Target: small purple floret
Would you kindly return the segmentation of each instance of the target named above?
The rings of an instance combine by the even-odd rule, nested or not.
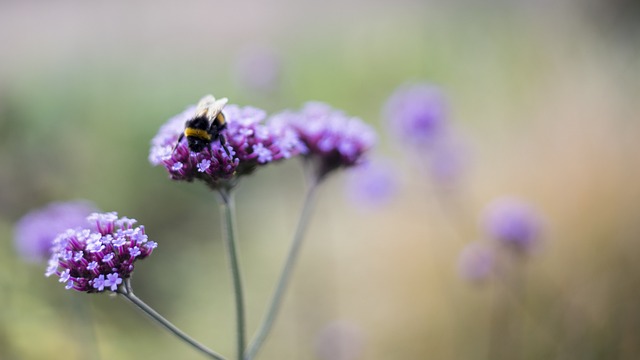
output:
[[[97,290],[99,292],[103,291],[105,286],[105,278],[103,274],[100,274],[98,277],[93,280],[93,288]]]
[[[45,275],[49,276],[54,274],[60,277],[59,281],[67,284],[66,288],[89,293],[102,292],[105,288],[115,292],[124,279],[129,278],[134,268],[134,261],[147,258],[158,244],[149,240],[142,225],[133,229],[136,220],[125,218],[118,218],[116,213],[93,213],[86,218],[90,223],[96,226],[89,229],[75,229],[68,230],[58,235],[53,242],[51,258]]]
[[[106,279],[104,282],[104,286],[109,287],[110,287],[110,290],[114,292],[118,290],[117,289],[118,285],[122,283],[123,279],[119,277],[118,273],[111,273],[113,274],[108,274],[106,275]]]
[[[136,246],[134,247],[129,249],[130,256],[135,257],[141,254],[141,253],[140,249]]]
[[[68,282],[70,278],[70,270],[68,269],[64,271],[60,274],[60,277],[59,282]]]
[[[201,172],[201,173],[206,171],[211,165],[211,161],[207,159],[203,159],[202,161],[198,163],[197,168],[198,166],[198,171]]]

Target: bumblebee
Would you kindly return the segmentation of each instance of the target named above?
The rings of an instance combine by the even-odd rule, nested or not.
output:
[[[193,118],[186,121],[184,131],[180,136],[174,149],[178,146],[183,137],[187,137],[188,146],[190,150],[197,153],[200,152],[212,142],[219,140],[222,147],[228,156],[231,156],[225,145],[226,140],[222,132],[226,127],[227,123],[222,110],[228,101],[227,97],[216,100],[212,95],[207,95],[200,100],[198,104]]]

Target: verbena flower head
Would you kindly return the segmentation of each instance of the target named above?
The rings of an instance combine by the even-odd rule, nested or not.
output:
[[[32,211],[21,218],[17,223],[15,228],[14,243],[17,251],[22,258],[28,261],[35,262],[45,261],[51,254],[50,252],[53,241],[59,233],[67,229],[85,225],[86,221],[86,216],[97,210],[94,205],[86,201],[72,201],[70,202],[60,202],[52,203],[42,208]]]
[[[108,290],[115,292],[125,279],[129,278],[134,269],[134,261],[147,258],[157,246],[156,242],[150,241],[145,233],[144,226],[134,227],[136,220],[123,217],[119,219],[116,212],[108,213],[93,213],[86,218],[90,224],[85,228],[69,229],[57,236],[54,241],[52,248],[52,253],[45,276],[55,275],[59,276],[59,282],[64,283],[66,288],[89,293],[101,292]]]
[[[494,201],[487,206],[484,212],[484,227],[488,236],[511,248],[521,252],[528,252],[534,247],[539,239],[542,223],[540,215],[528,204],[520,200],[509,198],[503,198]]]
[[[231,156],[227,155],[219,141],[214,141],[198,153],[190,151],[185,138],[176,146],[177,141],[185,126],[185,122],[194,117],[196,106],[190,106],[186,110],[170,119],[166,124],[161,127],[157,135],[153,138],[148,161],[153,165],[163,165],[168,172],[171,179],[190,182],[196,179],[201,180],[214,189],[231,184],[240,176],[249,174],[257,167],[297,155],[305,149],[293,130],[287,126],[265,124],[266,113],[262,110],[252,107],[240,107],[236,105],[227,105],[222,111],[226,118],[227,127],[222,132],[227,142],[226,146]]]
[[[397,172],[389,162],[380,160],[375,160],[366,163],[350,172],[347,177],[346,189],[348,198],[355,204],[368,209],[371,205],[380,205],[388,203],[396,193],[398,186],[395,176]]]
[[[316,173],[319,179],[339,167],[350,167],[361,163],[365,154],[373,147],[376,141],[376,135],[373,129],[358,118],[346,116],[342,111],[334,109],[325,103],[315,102],[308,102],[299,112],[287,111],[272,116],[271,122],[277,124],[288,124],[296,131],[300,139],[309,150],[304,154],[307,159],[316,163]]]
[[[490,277],[494,269],[496,259],[492,248],[478,242],[473,242],[464,247],[459,256],[458,261],[458,269],[460,276],[466,280],[473,282],[480,282],[485,280]]]
[[[433,85],[424,83],[408,84],[401,86],[390,96],[383,109],[383,116],[389,122],[389,126],[403,143],[421,147],[430,147],[438,139],[448,126],[448,106],[444,96],[439,88]]]

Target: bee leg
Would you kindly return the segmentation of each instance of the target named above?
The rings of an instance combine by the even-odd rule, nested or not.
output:
[[[219,135],[219,139],[221,146],[227,155],[231,158],[231,156],[226,146],[226,140],[224,135],[220,134]]]
[[[179,137],[172,151],[173,152],[175,151],[177,147],[180,143],[184,136],[184,132],[182,132]]]

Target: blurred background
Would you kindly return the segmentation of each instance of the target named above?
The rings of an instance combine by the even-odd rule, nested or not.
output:
[[[45,264],[26,262],[15,253],[14,224],[27,212],[53,201],[88,199],[101,209],[138,219],[159,246],[151,257],[137,264],[133,282],[137,295],[184,330],[217,351],[233,359],[235,327],[230,277],[221,237],[217,199],[203,184],[172,183],[163,168],[152,168],[147,159],[151,139],[165,121],[208,93],[229,98],[232,103],[260,107],[271,113],[320,99],[371,124],[380,136],[374,155],[390,164],[393,195],[372,204],[351,196],[348,171],[335,174],[324,184],[284,308],[259,359],[499,359],[492,349],[510,334],[504,359],[636,359],[640,354],[640,264],[640,145],[640,8],[635,1],[465,1],[240,1],[228,3],[191,0],[177,3],[151,1],[107,2],[0,1],[0,359],[199,359],[203,358],[144,317],[121,298],[68,291],[54,279],[43,277]],[[237,193],[237,213],[250,334],[261,319],[293,233],[305,187],[299,161],[293,160],[264,168],[242,181]],[[516,285],[495,280],[471,283],[459,275],[458,256],[466,245],[484,237],[480,219],[487,203],[505,195],[527,200],[544,219],[540,246],[532,256],[518,258]],[[460,135],[464,156],[457,170],[441,178],[422,167],[425,154],[408,149],[395,134],[382,109],[388,98],[402,83],[425,82],[438,85],[448,102],[448,120]],[[510,326],[496,326],[495,314],[503,312]]]

